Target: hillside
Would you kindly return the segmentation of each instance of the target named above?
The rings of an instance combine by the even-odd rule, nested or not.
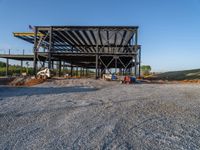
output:
[[[175,71],[167,72],[159,74],[156,75],[156,79],[167,80],[189,80],[200,79],[200,69],[196,69],[192,70],[188,70],[180,71]]]

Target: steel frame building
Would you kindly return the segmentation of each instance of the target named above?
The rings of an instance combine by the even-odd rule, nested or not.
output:
[[[117,74],[117,69],[119,69],[119,73],[123,74],[127,73],[131,74],[135,73],[135,76],[140,76],[141,52],[141,47],[138,43],[138,26],[34,26],[34,33],[13,32],[14,36],[34,44],[33,51],[34,55],[33,60],[35,74],[37,71],[38,62],[44,65],[46,61],[48,64],[48,68],[52,69],[56,60],[59,66],[59,73],[62,67],[60,66],[67,64],[71,66],[71,71],[75,67],[83,68],[88,69],[95,69],[96,78],[98,78],[103,74],[107,72],[111,72],[113,69]]]

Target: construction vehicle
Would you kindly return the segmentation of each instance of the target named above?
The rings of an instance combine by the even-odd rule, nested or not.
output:
[[[109,81],[113,81],[117,79],[116,75],[112,74],[103,74],[103,79]]]
[[[40,79],[46,79],[51,77],[51,73],[50,69],[46,68],[42,68],[37,74],[37,78]]]
[[[137,82],[135,77],[131,76],[124,76],[124,79],[120,81],[122,82],[120,83],[129,84],[136,83]]]

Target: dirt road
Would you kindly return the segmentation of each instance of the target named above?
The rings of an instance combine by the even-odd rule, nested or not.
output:
[[[83,79],[72,80],[52,80],[36,86],[24,88],[4,87],[0,87],[0,149],[93,149],[200,149],[200,85],[186,84],[149,84],[127,85],[122,85],[118,83],[110,83],[103,81],[97,81],[90,79]]]

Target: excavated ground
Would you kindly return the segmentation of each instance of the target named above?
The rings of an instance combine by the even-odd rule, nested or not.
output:
[[[196,84],[146,84],[124,85],[114,82],[108,82],[100,80],[84,79],[56,79],[31,87],[14,87],[0,86],[0,149],[93,149],[200,149],[200,85]]]

